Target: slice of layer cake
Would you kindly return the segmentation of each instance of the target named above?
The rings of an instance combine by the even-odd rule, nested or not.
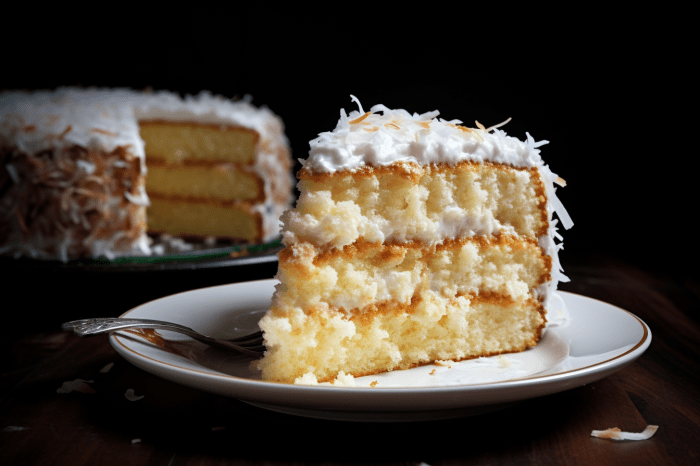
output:
[[[558,312],[562,302],[552,297],[561,276],[554,237],[558,237],[552,215],[555,209],[567,229],[573,224],[554,194],[553,182],[563,182],[543,164],[537,144],[529,135],[524,143],[495,128],[466,128],[456,121],[437,119],[438,111],[418,115],[377,105],[370,112],[354,111],[348,117],[343,110],[335,131],[320,134],[311,144],[310,154],[298,175],[300,196],[296,208],[283,214],[283,250],[280,255],[277,287],[271,307],[259,324],[265,334],[266,354],[256,364],[266,381],[316,383],[408,368],[441,360],[458,360],[525,350],[538,342],[546,325],[548,313]]]
[[[4,168],[0,180],[0,253],[51,259],[148,255],[152,253],[146,233],[165,233],[187,238],[215,238],[248,243],[267,242],[279,236],[279,217],[293,199],[290,152],[281,120],[266,108],[256,108],[247,101],[234,101],[205,92],[183,98],[171,92],[141,92],[124,89],[90,89],[63,88],[53,91],[0,93],[0,162]]]

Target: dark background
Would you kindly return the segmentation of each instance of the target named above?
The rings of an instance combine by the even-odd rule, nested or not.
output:
[[[523,140],[527,131],[537,140],[551,141],[541,149],[545,162],[569,184],[557,192],[575,222],[573,229],[563,232],[565,247],[561,254],[562,263],[585,261],[596,254],[620,259],[646,269],[681,275],[695,273],[698,255],[695,237],[697,154],[684,149],[696,129],[681,110],[692,108],[694,94],[687,90],[691,67],[683,53],[687,33],[663,15],[606,9],[517,13],[504,19],[505,6],[493,4],[477,9],[436,4],[410,11],[401,3],[393,16],[380,16],[369,4],[319,18],[300,11],[281,13],[265,4],[235,15],[231,12],[191,18],[186,14],[160,20],[105,16],[86,22],[51,22],[28,33],[36,42],[16,33],[5,54],[6,69],[0,78],[0,87],[34,89],[70,85],[166,89],[190,95],[207,90],[230,97],[252,95],[254,104],[267,106],[283,118],[295,159],[307,156],[310,140],[336,126],[340,109],[356,110],[349,94],[357,96],[366,110],[379,103],[420,113],[438,109],[444,119],[459,119],[471,127],[476,119],[486,127],[513,118],[502,130]]]

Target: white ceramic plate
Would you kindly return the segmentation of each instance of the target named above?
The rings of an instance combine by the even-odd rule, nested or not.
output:
[[[163,339],[123,332],[112,334],[109,341],[119,354],[139,368],[173,382],[209,392],[238,399],[263,408],[291,414],[329,419],[365,421],[400,421],[441,419],[482,413],[505,407],[524,400],[567,390],[601,379],[631,363],[647,349],[651,341],[651,332],[644,322],[629,312],[606,303],[578,295],[560,292],[572,317],[565,325],[548,327],[539,345],[524,352],[460,362],[442,366],[431,365],[355,379],[355,388],[325,385],[305,386],[266,382],[249,366],[254,358],[214,349],[179,334],[158,330]],[[269,305],[276,280],[262,280],[200,289],[165,297],[142,305],[127,312],[121,317],[148,318],[176,322],[216,337],[233,337],[257,331],[257,322]]]

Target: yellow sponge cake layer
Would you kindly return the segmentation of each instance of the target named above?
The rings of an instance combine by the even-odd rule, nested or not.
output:
[[[268,142],[261,144],[259,134],[251,129],[236,126],[178,121],[140,120],[140,134],[146,146],[148,167],[146,179],[146,189],[153,201],[147,210],[149,220],[147,229],[151,233],[167,233],[193,237],[208,236],[237,241],[260,242],[270,239],[270,221],[262,223],[261,214],[266,212],[262,205],[288,201],[290,189],[287,172],[289,155],[286,146],[271,147]],[[261,164],[260,151],[266,151],[267,159]],[[233,205],[232,212],[227,212],[223,205]],[[257,203],[258,209],[250,208]],[[187,200],[179,205],[181,199]]]
[[[218,162],[235,162],[241,164],[251,164],[255,159],[259,136],[257,132],[247,128],[231,126],[196,124],[187,122],[157,121],[139,121],[140,134],[145,143],[149,160],[154,159],[169,164],[178,164],[184,160]]]
[[[148,209],[148,226],[150,231],[175,235],[199,237],[227,237],[244,241],[253,242],[262,235],[262,221],[259,214],[251,211],[249,206],[242,204],[232,204],[194,201],[178,198],[161,198],[156,195],[151,195],[151,204]]]
[[[453,240],[431,247],[425,247],[417,242],[387,245],[362,242],[329,252],[321,252],[309,243],[298,243],[280,253],[279,277],[283,285],[278,292],[276,305],[282,308],[290,307],[311,308],[325,305],[355,313],[369,305],[392,300],[407,304],[422,290],[428,289],[447,298],[484,293],[522,300],[534,297],[534,290],[549,278],[551,262],[536,244],[512,237],[500,236],[491,239],[481,238]]]
[[[341,247],[361,238],[371,241],[402,241],[417,240],[432,241],[438,238],[491,234],[501,231],[511,232],[535,239],[546,233],[548,226],[544,186],[536,170],[517,168],[501,164],[479,164],[464,162],[454,167],[442,165],[420,167],[414,164],[402,164],[370,169],[320,174],[301,171],[299,187],[301,193],[296,210],[286,213],[284,219],[288,235],[330,247]]]
[[[312,308],[306,312],[299,308],[289,308],[276,317],[265,318],[261,325],[265,332],[268,351],[259,365],[266,380],[290,383],[302,381],[306,374],[312,374],[317,382],[332,381],[341,370],[356,377],[397,369],[405,369],[439,360],[457,360],[521,351],[536,344],[544,327],[545,322],[542,304],[532,299],[522,302],[496,297],[462,296],[447,298],[427,289],[409,303],[388,302],[381,305],[373,305],[361,312],[349,316],[341,310],[325,307]]]
[[[169,166],[151,162],[148,167],[146,179],[146,184],[149,194],[153,195],[208,199],[218,199],[223,201],[244,200],[249,201],[260,200],[264,197],[263,188],[263,181],[254,173],[243,169],[236,164],[228,163],[197,165],[190,164]]]

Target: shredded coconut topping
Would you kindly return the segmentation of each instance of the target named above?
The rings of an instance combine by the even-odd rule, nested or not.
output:
[[[442,163],[453,164],[465,161],[505,163],[516,167],[544,167],[538,148],[548,141],[536,142],[529,137],[525,142],[509,136],[498,128],[508,123],[510,119],[487,128],[476,120],[476,128],[468,128],[459,120],[447,121],[438,117],[439,111],[412,114],[402,109],[390,109],[381,104],[373,106],[369,112],[365,112],[355,95],[350,99],[358,105],[358,109],[346,114],[345,110],[341,108],[341,117],[334,131],[321,133],[310,144],[311,148],[308,159],[300,161],[306,169],[316,172],[331,172],[356,169],[366,165],[371,166],[388,165],[397,162],[410,162],[422,165]]]

